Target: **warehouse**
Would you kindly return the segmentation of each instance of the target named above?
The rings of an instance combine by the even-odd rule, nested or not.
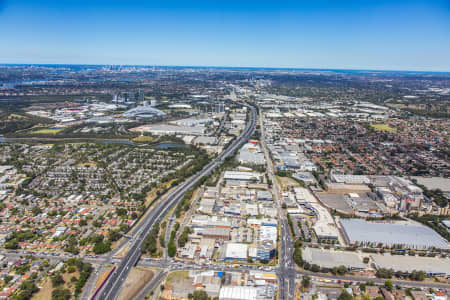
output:
[[[224,174],[224,179],[227,180],[247,181],[256,180],[260,180],[258,179],[262,176],[261,175],[260,173],[252,172],[248,172],[230,171],[226,171]]]
[[[153,124],[155,125],[150,125],[146,127],[146,131],[155,135],[174,135],[178,134],[185,135],[203,135],[205,132],[205,127],[201,126],[189,127],[185,127],[173,125],[163,124]]]
[[[424,186],[429,190],[433,190],[438,189],[442,190],[444,192],[450,192],[450,180],[449,178],[439,177],[427,177],[413,176],[412,179],[417,180],[417,183]]]
[[[334,267],[344,266],[351,270],[363,270],[368,266],[363,263],[361,258],[354,252],[335,251],[312,248],[306,247],[302,252],[303,260],[311,264],[315,264],[323,268],[327,268],[331,269]]]
[[[326,208],[322,207],[320,204],[314,203],[310,205],[316,213],[316,222],[313,227],[314,232],[319,239],[338,239],[339,234],[334,222],[333,218]]]
[[[259,153],[241,150],[239,154],[238,161],[242,164],[259,165],[263,165],[265,162],[264,154],[263,153]]]
[[[402,248],[426,249],[434,247],[441,249],[448,249],[448,242],[446,241],[438,234],[430,228],[422,225],[413,225],[406,223],[392,223],[370,222],[360,219],[341,219],[340,222],[344,232],[345,239],[351,244],[361,244],[367,246],[377,246],[380,244],[390,247],[394,246]]]
[[[246,286],[225,286],[227,287],[222,287],[219,294],[219,299],[222,300],[248,300],[265,299],[263,298],[258,297],[258,288],[254,287]]]
[[[203,229],[202,234],[204,238],[209,238],[219,240],[229,240],[230,238],[230,229],[226,228],[211,227],[207,227]]]
[[[407,256],[397,255],[393,256],[389,254],[372,254],[371,256],[373,263],[376,268],[382,268],[391,269],[391,268],[395,271],[410,273],[414,270],[419,271],[423,271],[432,276],[437,275],[443,275],[450,276],[450,260],[446,259],[426,257]]]
[[[246,261],[247,259],[248,246],[247,244],[235,243],[226,243],[222,248],[219,256],[219,260],[226,261],[232,261],[236,260],[241,261]]]
[[[262,190],[257,192],[257,200],[262,201],[272,201],[272,193],[266,190]]]
[[[368,184],[371,182],[369,178],[367,176],[363,175],[351,175],[335,174],[331,174],[331,179],[335,182],[339,183],[354,184]]]

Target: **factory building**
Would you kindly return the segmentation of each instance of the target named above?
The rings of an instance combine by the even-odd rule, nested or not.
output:
[[[413,225],[405,222],[401,223],[385,222],[371,222],[361,219],[341,219],[340,222],[342,226],[345,238],[349,244],[357,244],[370,247],[375,247],[382,245],[390,247],[394,247],[412,249],[427,249],[432,248],[445,249],[449,249],[448,242],[430,228],[422,225]]]

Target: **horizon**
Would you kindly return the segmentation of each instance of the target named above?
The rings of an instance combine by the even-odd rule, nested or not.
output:
[[[385,0],[349,1],[339,2],[320,0],[310,3],[306,1],[286,1],[282,3],[250,0],[242,3],[234,0],[223,3],[218,3],[201,0],[188,2],[176,0],[163,2],[136,0],[127,2],[95,0],[66,1],[44,0],[39,2],[28,0],[0,0],[0,27],[9,29],[2,32],[2,46],[0,50],[0,61],[10,64],[149,65],[172,66],[224,66],[250,68],[387,70],[450,72],[450,2],[443,0]]]
[[[418,70],[413,69],[409,70],[405,69],[401,70],[389,69],[356,69],[334,68],[322,68],[282,67],[269,67],[247,66],[224,66],[202,65],[167,65],[145,64],[94,64],[72,63],[4,63],[0,62],[0,66],[71,66],[87,66],[100,67],[104,66],[123,67],[142,67],[173,68],[192,68],[207,69],[205,68],[214,69],[228,69],[259,70],[281,70],[304,71],[336,71],[334,72],[344,71],[377,72],[381,72],[420,73],[435,73],[450,74],[450,71]]]

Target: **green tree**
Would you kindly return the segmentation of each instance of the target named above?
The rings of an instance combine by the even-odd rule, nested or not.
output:
[[[202,290],[197,290],[192,294],[193,298],[191,299],[198,300],[208,300],[208,295],[206,291]]]
[[[302,287],[307,288],[310,286],[311,282],[311,278],[307,275],[303,276],[301,283],[302,285]]]
[[[337,270],[337,273],[340,275],[345,275],[347,272],[348,271],[346,267],[342,265],[343,266],[339,266]]]
[[[53,287],[56,287],[61,285],[65,283],[64,279],[62,277],[59,273],[56,274],[51,277],[51,279]]]
[[[354,297],[345,290],[343,290],[339,297],[336,299],[341,300],[352,300],[353,298]]]
[[[110,251],[111,249],[111,243],[109,241],[105,242],[101,241],[102,242],[98,242],[94,245],[94,249],[93,250],[95,254],[102,254]]]
[[[320,267],[316,264],[313,264],[311,267],[311,271],[314,272],[319,272],[320,271]]]
[[[293,254],[293,258],[295,263],[299,266],[303,266],[302,251],[300,247],[296,247]]]
[[[68,300],[71,298],[71,294],[70,290],[61,288],[57,288],[52,291],[52,300]]]
[[[393,287],[393,284],[391,280],[386,280],[384,285],[387,290],[392,291]]]
[[[176,254],[176,247],[175,242],[171,239],[168,244],[168,254],[170,257],[174,257]]]

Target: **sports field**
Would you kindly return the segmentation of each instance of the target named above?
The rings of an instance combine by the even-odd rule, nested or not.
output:
[[[32,133],[39,134],[55,134],[61,131],[63,129],[59,128],[43,128],[45,129],[40,129],[32,132]]]
[[[397,129],[393,128],[386,124],[371,124],[370,126],[376,130],[379,131],[384,131],[395,132],[396,130]]]

